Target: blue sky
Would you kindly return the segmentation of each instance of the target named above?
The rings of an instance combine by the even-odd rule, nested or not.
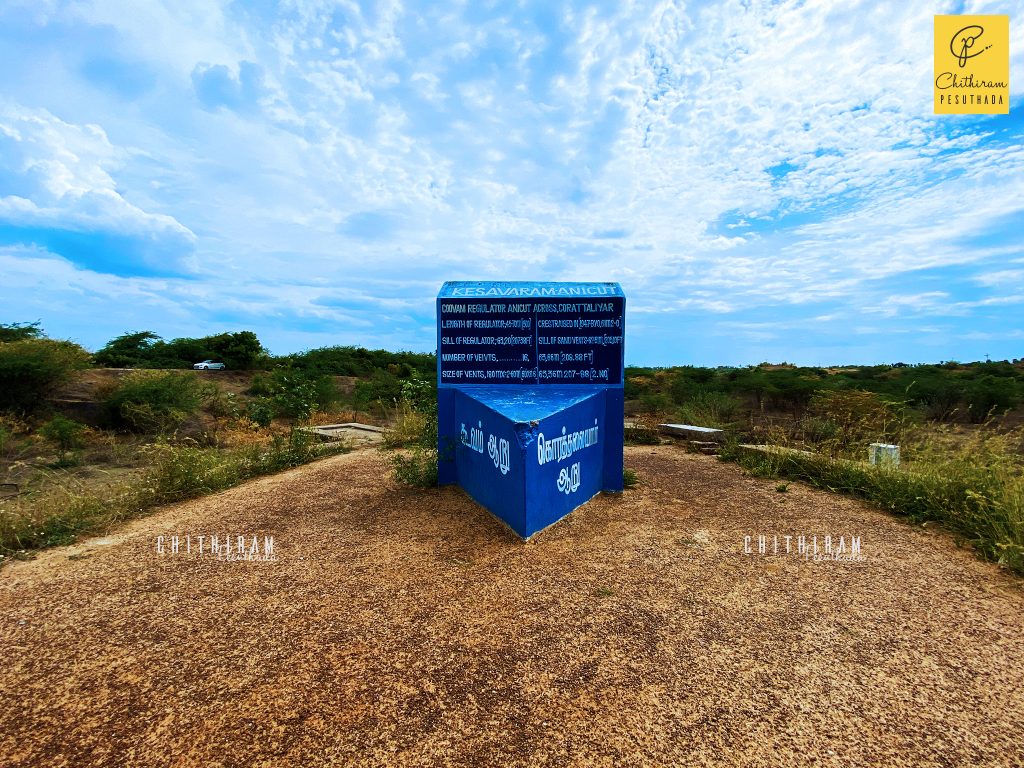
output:
[[[433,299],[443,281],[454,279],[617,280],[627,294],[628,364],[872,363],[1024,358],[1024,117],[1024,3],[720,2],[499,2],[423,3],[296,0],[216,3],[209,0],[1,0],[0,16],[0,322],[41,320],[47,332],[96,348],[121,332],[148,329],[168,338],[251,328],[276,353],[335,344],[433,351]],[[932,115],[932,16],[936,13],[1009,13],[1011,22],[1011,115],[986,117]]]

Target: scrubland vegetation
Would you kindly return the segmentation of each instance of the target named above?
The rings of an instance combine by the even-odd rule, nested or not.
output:
[[[911,407],[915,415],[925,420],[984,423],[991,413],[1013,408],[1024,399],[1024,361],[995,361],[964,364],[949,362],[936,365],[909,365],[901,364],[836,368],[802,367],[764,364],[742,368],[626,368],[625,396],[635,410],[708,426],[754,426],[768,417],[800,418],[805,415],[814,395],[819,392],[858,390],[877,394],[882,400]]]
[[[357,420],[388,426],[385,439],[397,480],[414,486],[431,487],[437,478],[435,356],[338,346],[283,356],[271,356],[252,332],[224,333],[198,339],[163,340],[150,331],[123,334],[93,355],[72,342],[46,338],[38,324],[0,325],[0,483],[0,557],[28,556],[32,549],[71,541],[81,532],[97,532],[159,504],[227,488],[236,483],[345,448],[312,441],[305,425]],[[657,423],[670,421],[725,428],[730,436],[722,455],[756,474],[805,482],[864,498],[914,522],[939,522],[986,557],[1024,574],[1024,410],[1024,361],[820,368],[764,364],[742,368],[626,368],[627,441],[659,442]],[[899,443],[903,462],[898,469],[867,465],[867,445],[872,442]],[[194,372],[190,366],[203,358],[225,361],[227,372]],[[742,450],[747,442],[777,447],[768,454]]]

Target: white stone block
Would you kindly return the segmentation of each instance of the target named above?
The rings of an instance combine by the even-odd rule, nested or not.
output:
[[[873,443],[869,445],[868,453],[870,464],[898,467],[900,463],[900,450],[898,445],[878,443]]]

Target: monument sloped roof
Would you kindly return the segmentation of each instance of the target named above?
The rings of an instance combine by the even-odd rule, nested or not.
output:
[[[600,396],[601,391],[588,387],[560,387],[551,385],[540,387],[494,387],[480,386],[460,389],[462,394],[479,402],[516,423],[528,423],[532,421],[539,421],[589,398]]]
[[[455,298],[471,299],[476,298],[577,298],[624,297],[621,286],[614,282],[542,282],[520,281],[449,281],[444,283],[438,295],[438,299]]]

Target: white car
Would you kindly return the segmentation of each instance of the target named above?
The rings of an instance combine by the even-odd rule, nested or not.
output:
[[[225,364],[221,362],[214,362],[210,360],[206,360],[193,365],[193,370],[225,370]]]

